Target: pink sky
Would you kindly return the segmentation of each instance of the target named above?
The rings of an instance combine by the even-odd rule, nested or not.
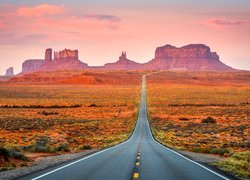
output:
[[[53,50],[60,50],[65,48],[78,49],[80,60],[91,65],[102,65],[108,62],[115,62],[122,51],[127,51],[127,55],[129,59],[139,62],[145,62],[151,60],[154,56],[155,47],[167,44],[171,44],[179,47],[185,45],[193,43],[202,43],[210,46],[211,50],[217,52],[220,56],[221,61],[235,68],[250,70],[250,18],[249,3],[238,7],[229,6],[225,8],[221,6],[210,6],[183,4],[178,5],[174,4],[163,5],[159,4],[153,5],[121,5],[103,4],[102,6],[95,4],[82,4],[72,5],[56,3],[58,4],[12,4],[2,3],[0,7],[0,52],[1,56],[0,67],[0,74],[4,74],[7,68],[13,66],[16,74],[21,71],[22,62],[27,59],[44,58],[44,52],[46,48],[53,48]]]

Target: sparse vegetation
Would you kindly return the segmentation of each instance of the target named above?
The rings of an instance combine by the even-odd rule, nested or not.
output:
[[[248,151],[244,152],[236,153],[231,156],[224,161],[218,162],[214,164],[216,165],[220,168],[227,172],[235,174],[237,176],[238,176],[250,179],[250,151]]]
[[[190,119],[185,117],[180,117],[179,120],[182,121],[188,121]]]
[[[185,150],[201,153],[213,154],[226,157],[230,156],[228,160],[220,162],[218,166],[227,171],[234,172],[240,176],[249,178],[249,161],[247,164],[247,155],[249,158],[249,153],[243,153],[249,151],[250,137],[249,111],[250,111],[249,101],[250,95],[250,84],[249,78],[242,73],[195,72],[162,72],[148,76],[147,81],[147,85],[148,111],[150,123],[155,137],[165,145],[176,149]],[[244,160],[236,160],[238,152],[242,156]],[[195,75],[195,82],[192,80]]]
[[[213,117],[209,116],[208,117],[201,120],[201,123],[216,123],[216,121]]]
[[[51,115],[58,115],[60,113],[56,112],[52,112],[46,111],[41,111],[43,112],[38,112],[38,114],[42,114],[46,116]]]
[[[12,86],[8,86],[0,85],[0,146],[10,146],[14,145],[19,148],[24,155],[36,154],[49,155],[50,153],[57,154],[72,152],[76,152],[81,150],[98,149],[116,144],[128,138],[134,127],[136,120],[140,91],[140,84],[136,85],[111,86],[107,85],[70,86],[56,85],[57,86],[31,85],[19,85],[17,89]],[[20,166],[26,162],[21,161],[15,161],[16,166]],[[0,167],[7,168],[7,163],[1,163]]]

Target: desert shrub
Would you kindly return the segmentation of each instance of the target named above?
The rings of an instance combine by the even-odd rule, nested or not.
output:
[[[231,156],[228,158],[226,160],[215,163],[218,167],[227,172],[229,172],[241,177],[249,179],[250,177],[250,151],[245,151],[247,152],[236,153]]]
[[[50,152],[64,151],[69,152],[70,151],[69,148],[68,144],[64,144],[60,145],[56,147],[50,147]]]
[[[48,146],[49,142],[49,138],[45,137],[41,137],[39,140],[38,139],[34,145],[34,151],[37,152],[49,152],[49,144]]]
[[[179,120],[184,121],[188,121],[190,119],[185,117],[180,117]]]
[[[0,150],[0,156],[1,154],[6,162],[7,160],[8,162],[9,158],[21,159],[19,160],[27,161],[28,159],[27,157],[20,152],[12,149],[1,147]]]
[[[10,156],[16,159],[20,159],[21,160],[26,161],[29,159],[27,157],[20,152],[12,150],[12,151],[9,152],[11,153]]]
[[[38,114],[41,114],[46,116],[51,115],[58,115],[59,113],[58,112],[54,112],[42,111],[43,112],[38,112]]]
[[[97,105],[96,104],[92,104],[87,107],[97,107]]]
[[[89,150],[93,148],[89,145],[84,145],[80,148],[83,150]]]
[[[63,144],[57,147],[57,151],[68,150],[69,146],[68,148],[68,144]]]
[[[209,116],[206,118],[201,120],[201,123],[216,123],[216,121],[213,117]]]
[[[37,152],[49,152],[49,147],[38,145],[36,145],[34,151]]]
[[[228,150],[224,148],[215,148],[217,149],[213,149],[209,152],[212,154],[216,154],[220,155],[229,154],[229,150]]]
[[[210,149],[208,148],[196,148],[192,149],[193,152],[200,153],[209,153],[210,151]]]
[[[6,148],[0,147],[0,155],[3,156],[4,160],[7,161],[9,160],[9,154]]]

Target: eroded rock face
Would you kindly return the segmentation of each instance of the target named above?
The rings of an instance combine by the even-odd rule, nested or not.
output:
[[[76,50],[64,49],[64,50],[56,52],[55,50],[54,55],[54,59],[55,61],[60,60],[78,60],[78,50]]]
[[[178,48],[174,46],[168,44],[157,48],[155,52],[155,58],[148,62],[143,64],[137,63],[133,61],[128,59],[125,52],[123,52],[117,61],[113,63],[108,63],[103,66],[93,67],[88,66],[86,63],[81,62],[78,58],[78,50],[74,50],[66,49],[54,53],[54,60],[52,57],[52,49],[46,49],[45,56],[45,60],[28,60],[23,63],[23,68],[22,72],[27,73],[37,71],[45,71],[68,70],[80,70],[85,69],[108,70],[193,70],[197,71],[210,70],[214,71],[217,70],[232,70],[234,69],[226,65],[219,60],[219,57],[216,52],[212,52],[208,46],[201,44],[193,44],[185,46]]]
[[[166,45],[162,47],[158,47],[155,52],[155,58],[163,58],[167,59],[180,58],[190,58],[194,59],[207,58],[217,60],[219,60],[219,57],[216,52],[211,52],[209,47],[205,45],[201,44],[192,44],[190,45],[184,46],[180,48],[176,48],[176,47],[170,45]]]
[[[37,59],[27,60],[23,63],[22,68],[22,73],[28,73],[36,71],[46,71],[65,70],[78,70],[85,69],[88,67],[86,63],[81,62],[78,58],[78,50],[73,50],[67,49],[61,50],[63,51],[54,52],[54,59],[52,59],[52,49],[48,48],[50,49],[46,49],[45,54],[45,59]]]
[[[45,63],[49,63],[52,62],[52,50],[53,49],[50,48],[46,49],[45,54]]]
[[[160,47],[157,48],[155,52],[155,58],[151,61],[147,63],[144,65],[144,69],[165,70],[173,69],[176,70],[199,70],[197,71],[204,70],[232,70],[234,69],[222,63],[219,59],[219,57],[216,52],[211,52],[210,48],[208,46],[201,44],[192,44],[178,48],[174,46],[167,44],[167,45]]]
[[[22,73],[28,73],[36,71],[40,69],[41,67],[45,62],[43,59],[29,59],[31,60],[26,60],[22,65]]]
[[[135,62],[128,59],[127,60],[126,53],[127,52],[122,52],[121,57],[120,55],[119,60],[113,63],[109,63],[105,64],[103,68],[105,69],[112,70],[136,70],[140,69],[140,64]]]
[[[14,76],[14,69],[15,68],[11,67],[7,69],[6,72],[5,76],[11,77]]]

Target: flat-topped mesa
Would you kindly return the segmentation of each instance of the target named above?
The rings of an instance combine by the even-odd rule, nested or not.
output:
[[[64,50],[56,52],[55,50],[54,55],[54,59],[55,61],[62,60],[78,60],[78,50],[76,50],[64,49]]]
[[[180,58],[186,58],[199,59],[204,58],[212,60],[219,60],[219,57],[216,52],[211,52],[210,48],[207,46],[203,44],[192,44],[178,48],[174,46],[167,44],[167,45],[160,47],[157,48],[155,52],[155,58],[171,59]]]
[[[42,65],[43,65],[45,61],[42,59],[28,59],[30,60],[25,60],[23,64],[22,65],[22,73],[28,73],[33,72],[39,70]]]
[[[211,71],[224,70],[234,70],[234,69],[226,65],[219,60],[219,57],[216,52],[211,52],[210,48],[207,46],[203,44],[192,44],[188,45],[178,48],[174,46],[167,44],[167,45],[160,47],[156,48],[155,53],[155,58],[150,61],[149,62],[144,64],[144,69],[159,70],[194,70],[201,71],[203,70],[208,71],[213,70]]]

